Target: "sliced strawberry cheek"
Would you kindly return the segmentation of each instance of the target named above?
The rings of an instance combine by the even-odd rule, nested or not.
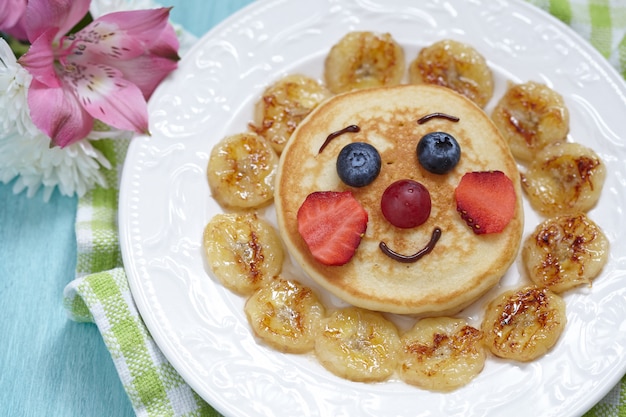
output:
[[[476,234],[501,233],[515,215],[517,198],[512,181],[502,171],[483,171],[481,172],[471,172],[464,175],[455,191],[455,196],[457,204],[457,209],[461,216]]]
[[[341,192],[326,191],[311,193],[305,200],[297,213],[298,231],[308,247],[313,257],[318,261],[326,265],[335,266],[343,265],[351,259],[360,243],[362,236],[365,232],[368,219],[367,213],[349,191]]]

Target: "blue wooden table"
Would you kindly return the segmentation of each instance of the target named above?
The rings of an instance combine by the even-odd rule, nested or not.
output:
[[[43,202],[41,192],[29,199],[24,193],[15,196],[12,191],[13,183],[0,185],[0,416],[20,417],[25,416],[68,417],[133,416],[134,412],[118,377],[109,353],[95,325],[76,323],[68,320],[62,304],[63,289],[74,277],[76,250],[74,227],[77,199],[61,196],[56,190],[48,203]],[[173,6],[172,20],[182,25],[195,36],[200,37],[216,24],[237,10],[252,2],[252,0],[160,0],[164,6]]]

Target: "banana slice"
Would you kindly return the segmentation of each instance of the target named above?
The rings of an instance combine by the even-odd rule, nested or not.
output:
[[[405,63],[404,50],[393,38],[389,33],[382,34],[366,31],[348,33],[333,46],[326,57],[324,71],[325,82],[330,91],[335,94],[363,88],[396,85],[400,83],[404,75],[405,69]]]
[[[520,289],[506,291],[497,297],[488,304],[481,328],[484,334],[486,346],[495,356],[525,362],[533,360],[545,354],[558,340],[566,324],[566,318],[565,303],[563,299],[548,289],[535,286],[527,286]]]
[[[284,257],[284,251],[278,234],[271,224],[252,213],[239,214],[231,213],[221,213],[214,216],[205,227],[203,235],[203,242],[208,264],[214,274],[226,288],[240,294],[249,294],[262,286],[264,282],[281,273]]]
[[[321,364],[334,374],[353,381],[366,382],[386,380],[396,369],[400,340],[397,329],[394,324],[386,319],[379,313],[354,307],[349,307],[334,312],[323,321],[323,329],[315,344],[315,353]]]
[[[278,162],[278,156],[266,139],[254,133],[250,132],[232,135],[223,139],[212,148],[207,169],[207,178],[213,197],[222,205],[228,208],[256,208],[268,203],[273,199],[274,189],[274,183]]]
[[[433,84],[447,87],[467,97],[481,107],[485,107],[493,95],[494,87],[493,74],[483,56],[472,46],[453,40],[442,40],[420,50],[419,54],[409,65],[409,82],[415,84]]]
[[[608,259],[609,247],[608,240],[600,228],[583,213],[574,215],[564,216],[549,219],[538,225],[532,234],[527,237],[522,249],[522,259],[532,281],[539,286],[544,286],[555,292],[560,293],[583,284],[590,285],[592,280],[599,274]]]
[[[504,137],[508,141],[512,154],[521,162],[527,163],[532,161],[537,153],[549,144],[565,141],[569,130],[569,112],[562,96],[544,84],[531,81],[524,83],[510,86],[494,108],[492,115],[492,119]]]
[[[256,105],[254,122],[249,125],[253,131],[267,139],[277,153],[281,153],[287,141],[299,123],[322,101],[330,96],[330,92],[320,83],[315,79],[299,74],[291,74],[279,80],[267,88]]]
[[[563,142],[547,146],[538,154],[526,173],[522,175],[522,187],[526,193],[531,204],[535,209],[545,216],[552,216],[585,212],[591,209],[597,202],[600,196],[606,175],[606,170],[605,166],[597,154],[591,149],[576,143]]]
[[[486,357],[486,351],[483,345],[482,336],[482,331],[471,326],[463,319],[444,317],[421,319],[406,333],[401,338],[401,346],[399,358],[399,375],[402,380],[408,383],[425,389],[437,391],[449,391],[467,384],[482,371]]]
[[[312,290],[295,281],[276,278],[272,282],[256,291],[247,301],[244,308],[248,321],[256,335],[273,348],[283,352],[296,353],[302,353],[312,350],[315,344],[315,339],[321,329],[321,321],[325,315],[324,307]]]

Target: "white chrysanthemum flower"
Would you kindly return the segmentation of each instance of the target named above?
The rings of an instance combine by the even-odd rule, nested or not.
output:
[[[29,114],[27,95],[32,76],[17,61],[12,51],[4,39],[0,39],[0,106],[3,110],[0,115],[0,182],[8,183],[17,177],[13,190],[16,194],[25,190],[30,198],[43,186],[43,198],[47,202],[56,187],[63,195],[71,196],[76,195],[81,196],[96,185],[107,186],[106,181],[101,171],[101,167],[110,168],[110,163],[102,153],[93,147],[89,140],[84,140],[63,148],[51,146],[51,140],[33,124]],[[107,133],[107,137],[122,135],[128,137],[126,132],[112,131]],[[97,139],[103,133],[95,131],[86,139]]]
[[[26,97],[27,91],[32,79],[30,73],[19,65],[11,49],[4,39],[0,38],[0,106],[3,110],[0,114],[0,127],[3,133],[15,131],[20,134],[35,134],[38,130],[34,126],[30,118]]]
[[[0,137],[0,180],[6,183],[17,177],[13,189],[14,193],[19,193],[25,190],[30,198],[43,186],[43,199],[47,202],[56,187],[62,195],[71,196],[75,195],[82,196],[96,185],[107,187],[105,177],[101,171],[101,167],[110,168],[110,163],[101,152],[94,148],[89,140],[83,140],[70,145],[64,148],[56,147],[50,147],[50,139],[45,135],[41,133],[34,136],[27,136],[17,135]]]

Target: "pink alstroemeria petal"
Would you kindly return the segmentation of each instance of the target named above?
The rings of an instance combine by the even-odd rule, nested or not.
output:
[[[21,41],[27,41],[28,37],[25,26],[26,26],[24,15],[15,25],[9,28],[3,29],[2,31],[17,39]]]
[[[76,38],[83,42],[85,46],[85,53],[101,56],[116,60],[126,60],[135,58],[148,52],[151,47],[160,39],[161,35],[168,26],[169,8],[131,11],[111,13],[98,18],[76,34]],[[167,54],[177,58],[177,43],[175,48],[168,46]],[[113,63],[109,59],[107,63]]]
[[[23,29],[22,24],[27,4],[27,0],[0,0],[0,10],[3,10],[0,14],[0,31],[7,33],[21,40],[26,39],[26,35]]]
[[[146,100],[148,100],[156,88],[165,77],[172,71],[177,68],[177,62],[156,56],[145,55],[128,61],[120,61],[116,62],[116,68],[122,72],[125,79],[138,86]]]
[[[32,44],[43,32],[53,28],[57,28],[57,37],[64,35],[82,19],[87,14],[91,0],[29,0],[25,13],[26,19],[26,30],[28,35],[28,39]]]
[[[160,37],[152,44],[149,51],[151,55],[154,55],[176,61],[180,60],[180,56],[178,55],[179,41],[175,31],[172,25],[168,24],[162,32]]]
[[[32,121],[37,127],[49,136],[54,144],[63,147],[85,138],[93,128],[93,118],[80,105],[71,90],[60,87],[50,88],[33,78],[28,93],[28,102]]]
[[[125,60],[132,59],[145,53],[147,49],[145,44],[139,39],[130,37],[116,25],[109,22],[104,22],[96,20],[75,34],[78,43],[82,44],[84,48],[82,52],[85,60],[94,61],[101,61],[109,63],[113,63],[119,60]]]
[[[33,77],[40,82],[49,87],[61,87],[61,82],[56,73],[54,61],[55,59],[54,52],[52,48],[52,42],[56,34],[56,28],[51,28],[40,35],[33,43],[25,54],[20,57],[19,62],[24,68],[28,70]]]
[[[0,9],[4,10],[0,16],[0,31],[3,31],[7,28],[13,27],[20,19],[24,12],[26,8],[27,2],[26,0],[0,0]]]
[[[140,133],[148,133],[148,123],[147,104],[141,92],[137,86],[122,78],[122,74],[119,70],[100,64],[95,65],[88,65],[84,69],[81,77],[75,79],[76,92],[82,105],[91,116],[119,129],[130,130]]]
[[[156,9],[138,10],[132,11],[116,12],[105,15],[99,18],[98,21],[112,24],[118,27],[120,31],[125,32],[126,37],[134,38],[140,40],[143,44],[147,45],[151,44],[160,37],[162,32],[168,24],[169,14],[171,8],[160,8]]]

